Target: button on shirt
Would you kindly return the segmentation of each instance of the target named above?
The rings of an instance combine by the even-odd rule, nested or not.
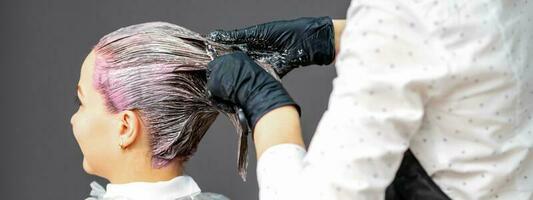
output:
[[[266,150],[258,162],[258,178],[261,200],[282,199],[325,199],[329,200],[368,199],[384,199],[385,188],[392,182],[405,151],[409,148],[437,185],[452,199],[500,199],[529,200],[533,198],[533,0],[480,0],[458,1],[416,0],[358,0],[351,3],[347,13],[346,27],[341,38],[341,48],[336,65],[338,75],[334,80],[328,107],[321,120],[307,152],[301,147],[290,144],[277,145]]]

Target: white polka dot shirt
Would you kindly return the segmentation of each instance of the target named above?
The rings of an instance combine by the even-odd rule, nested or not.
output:
[[[358,0],[351,3],[347,13],[347,23],[341,39],[341,48],[336,65],[338,75],[334,80],[328,108],[322,118],[307,152],[299,146],[288,144],[274,146],[266,151],[258,162],[258,177],[261,200],[282,199],[316,199],[337,200],[360,199],[369,200],[384,199],[384,191],[394,178],[405,151],[410,148],[435,183],[452,199],[496,199],[533,200],[533,0],[470,0],[466,1],[408,0]]]

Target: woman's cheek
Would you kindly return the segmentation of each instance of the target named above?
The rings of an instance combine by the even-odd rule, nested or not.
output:
[[[76,122],[73,126],[73,130],[74,136],[76,139],[83,153],[85,144],[90,137],[89,134],[91,131],[90,121],[89,123],[88,120],[79,114],[76,114]]]
[[[77,113],[75,117],[76,122],[73,125],[73,129],[74,135],[83,154],[85,158],[90,157],[98,153],[94,150],[98,150],[98,146],[101,141],[99,142],[99,137],[97,133],[99,132],[97,123],[97,117],[90,115],[90,113]]]
[[[91,128],[89,119],[82,113],[78,110],[72,117],[72,122],[73,134],[79,146],[83,156],[83,160],[82,165],[85,172],[89,174],[94,174],[94,171],[89,162],[91,156],[90,143],[90,136]]]
[[[91,174],[95,175],[100,174],[108,167],[109,162],[108,158],[112,157],[114,154],[112,148],[116,146],[111,145],[112,141],[110,135],[112,134],[111,127],[109,124],[109,120],[107,116],[94,114],[95,115],[88,116],[80,126],[79,128],[82,129],[79,136],[80,138],[80,146],[84,154],[84,167],[85,171]]]

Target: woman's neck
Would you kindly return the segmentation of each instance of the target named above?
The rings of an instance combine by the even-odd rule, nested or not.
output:
[[[151,162],[152,161],[141,161],[138,159],[130,159],[131,162],[124,163],[122,167],[116,168],[120,170],[120,171],[113,172],[111,176],[107,179],[113,184],[121,184],[135,182],[150,182],[165,181],[170,180],[174,178],[183,174],[183,162],[179,159],[175,159],[169,162],[168,164],[161,168],[153,168]]]

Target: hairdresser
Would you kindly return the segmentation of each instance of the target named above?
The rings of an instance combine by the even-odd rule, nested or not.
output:
[[[527,50],[533,48],[532,26],[521,26],[520,22],[530,21],[532,5],[523,2],[508,7],[501,3],[472,0],[455,4],[440,2],[413,3],[382,1],[362,1],[352,2],[345,21],[322,17],[270,22],[232,31],[215,31],[210,34],[212,40],[229,44],[246,44],[248,52],[278,52],[268,59],[281,76],[298,67],[313,65],[329,65],[336,59],[337,76],[334,81],[328,108],[322,118],[307,152],[302,141],[299,117],[300,109],[281,84],[263,70],[246,53],[235,53],[222,56],[209,63],[208,88],[213,98],[219,101],[229,101],[241,106],[254,131],[254,139],[258,160],[257,172],[261,199],[461,199],[531,199],[533,195],[533,138],[531,134],[533,103],[531,92],[533,73],[525,61],[531,58]]]

